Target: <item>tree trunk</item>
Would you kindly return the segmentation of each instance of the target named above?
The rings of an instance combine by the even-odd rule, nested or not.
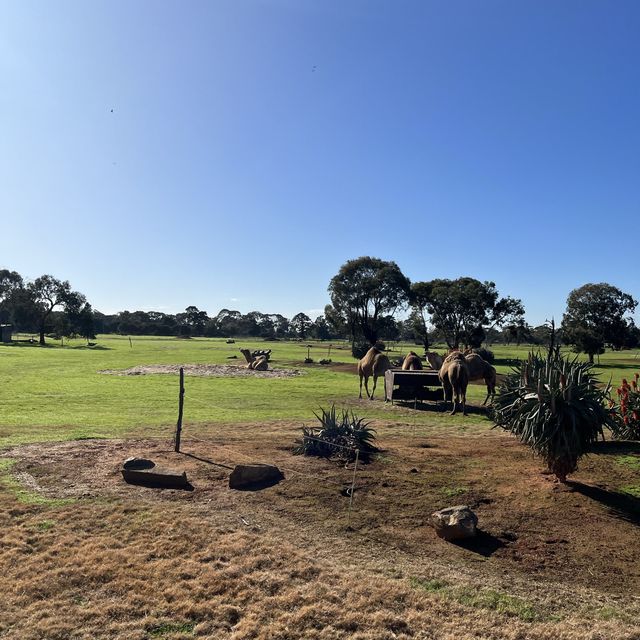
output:
[[[40,329],[39,334],[39,342],[40,346],[45,346],[45,330],[43,325]]]
[[[593,353],[589,353],[589,361],[592,365],[594,362],[594,355]]]

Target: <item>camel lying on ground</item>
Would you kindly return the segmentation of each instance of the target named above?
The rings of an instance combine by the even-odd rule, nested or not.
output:
[[[362,391],[363,379],[367,396],[372,399],[375,392],[378,377],[383,376],[386,371],[392,368],[388,357],[379,349],[375,347],[371,347],[364,356],[358,363],[358,371],[360,382],[360,389],[359,398],[362,399]],[[368,379],[373,375],[373,388],[370,394],[368,387]]]
[[[268,370],[268,361],[267,356],[263,355],[254,358],[251,353],[248,349],[240,349],[247,362],[247,368],[253,370],[260,371],[264,371]]]
[[[402,366],[402,370],[422,370],[423,368],[421,360],[419,356],[414,352],[410,351],[403,361]]]
[[[451,415],[455,415],[458,403],[462,403],[463,415],[466,415],[466,392],[469,380],[468,371],[468,367],[465,356],[461,352],[457,351],[450,354],[445,358],[442,366],[439,371],[439,376],[444,392],[445,408],[450,397],[453,405]]]

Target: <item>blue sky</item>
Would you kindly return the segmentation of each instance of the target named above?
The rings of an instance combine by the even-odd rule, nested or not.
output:
[[[640,298],[637,258],[640,199],[640,2],[575,0],[413,2],[269,0],[37,2],[1,0],[0,5],[0,265],[34,278],[45,272],[68,280],[102,311],[153,309],[175,312],[193,304],[214,314],[223,307],[294,315],[300,310],[313,313],[328,303],[327,284],[345,260],[368,254],[395,261],[412,281],[466,275],[495,281],[501,293],[522,298],[532,324],[563,313],[568,291],[587,282],[607,281]]]

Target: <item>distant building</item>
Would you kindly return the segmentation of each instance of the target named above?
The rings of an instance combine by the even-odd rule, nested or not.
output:
[[[12,325],[5,324],[0,326],[1,334],[1,343],[12,343]]]

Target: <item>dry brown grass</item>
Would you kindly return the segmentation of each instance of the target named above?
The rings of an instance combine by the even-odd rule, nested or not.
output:
[[[0,638],[26,638],[144,638],[367,639],[403,638],[545,640],[638,639],[638,570],[637,525],[580,492],[557,492],[529,454],[508,438],[493,433],[473,436],[412,438],[403,426],[389,424],[383,430],[384,455],[360,474],[351,529],[346,528],[346,499],[339,495],[351,473],[328,462],[291,456],[282,446],[291,441],[292,425],[272,425],[262,431],[218,433],[216,439],[186,440],[184,448],[203,460],[171,453],[167,441],[90,441],[16,448],[6,454],[18,461],[9,472],[33,493],[16,494],[17,485],[6,481],[0,492]],[[458,547],[439,541],[425,523],[432,509],[457,501],[474,502],[489,545],[497,539],[498,549]],[[185,467],[196,489],[190,493],[127,486],[118,475],[118,465],[127,455],[146,452],[174,467]],[[287,469],[285,482],[259,492],[235,492],[227,489],[227,466],[246,457],[274,461]],[[590,482],[629,472],[602,456],[585,463],[579,479]],[[32,494],[71,502],[25,503]],[[499,536],[515,532],[516,541]]]

